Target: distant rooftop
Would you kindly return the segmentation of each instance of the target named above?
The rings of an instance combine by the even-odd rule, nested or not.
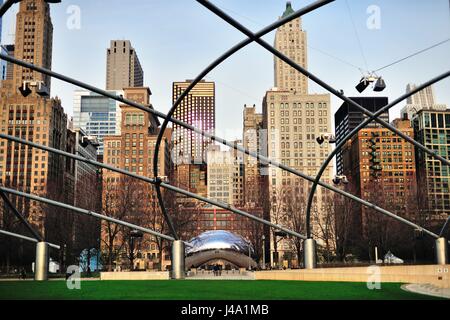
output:
[[[286,9],[283,14],[282,17],[283,18],[284,18],[294,13],[295,12],[292,7],[292,5],[290,1],[289,0],[286,4]]]

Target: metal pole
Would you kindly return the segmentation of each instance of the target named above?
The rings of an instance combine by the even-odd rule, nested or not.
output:
[[[375,247],[375,264],[379,263],[378,262],[378,249],[376,245]]]
[[[315,179],[301,172],[256,153],[223,139],[186,124],[173,118],[171,121],[193,131],[213,140],[242,152],[255,158],[269,165],[275,166],[309,181],[313,183]],[[46,74],[59,79],[96,92],[101,92],[102,95],[146,111],[150,112],[148,108],[122,98],[117,97],[94,87],[91,87],[78,81],[14,58],[6,55],[0,54],[0,58],[21,66]],[[145,181],[155,184],[154,180],[137,175],[124,170],[107,165],[52,148],[40,145],[15,137],[0,133],[0,137],[9,140],[18,142],[51,152],[75,159],[117,172]],[[362,204],[367,207],[417,228],[419,228],[434,238],[439,238],[436,234],[410,222],[392,213],[373,204],[340,189],[326,183],[320,181],[316,184]],[[239,213],[234,210],[229,208],[231,206],[224,207],[223,203],[218,206],[236,213]],[[166,118],[165,115],[152,109],[158,117]],[[174,191],[190,196],[182,188]],[[207,198],[197,197],[197,199],[212,204]],[[440,78],[450,76],[450,71],[441,75]],[[298,237],[298,232],[296,236],[290,231],[291,235]],[[165,184],[166,188],[170,188],[168,184]],[[160,185],[164,187],[164,182]],[[300,238],[306,238],[305,236],[301,236]],[[435,80],[433,83],[439,81]]]
[[[262,238],[263,242],[262,240],[262,269],[265,270],[265,263],[266,265],[265,260],[265,237],[263,234]]]
[[[249,256],[249,268],[248,268],[250,272],[251,268],[251,250],[250,245],[248,250]]]
[[[398,104],[412,95],[417,93],[426,88],[437,82],[442,80],[450,76],[450,71],[447,72],[424,83],[416,88],[410,92],[403,95],[394,101],[379,110],[362,122],[354,129],[343,138],[336,146],[328,156],[321,166],[317,174],[312,186],[310,190],[310,194],[308,200],[306,212],[306,222],[307,236],[311,235],[311,211],[315,192],[317,187],[320,183],[320,179],[330,163],[338,152],[340,151],[347,141],[357,134],[358,132],[364,128],[376,118],[393,107]]]
[[[305,269],[312,269],[316,268],[316,242],[315,240],[310,238],[304,241],[304,265]]]
[[[12,203],[11,201],[3,191],[0,191],[0,195],[3,200],[8,207],[12,210],[14,214],[20,221],[29,231],[34,237],[37,241],[44,241],[44,239],[31,225],[27,220],[15,207]]]
[[[267,50],[292,67],[337,97],[358,109],[363,113],[369,116],[373,116],[374,114],[347,97],[326,83],[285,55],[276,49],[237,21],[210,2],[206,0],[196,0],[201,4],[250,38]],[[379,118],[374,118],[374,120],[383,126],[430,155],[449,167],[450,165],[450,160],[447,159],[441,156],[433,150],[429,149],[416,141],[398,129],[383,120]]]
[[[38,281],[44,281],[48,280],[48,266],[49,262],[48,251],[48,244],[45,242],[38,242],[36,246],[35,272],[35,280]]]
[[[172,245],[172,279],[177,279],[177,280],[186,278],[185,277],[185,245],[183,241],[179,240],[175,240]]]
[[[439,234],[440,237],[444,236],[444,234],[448,225],[449,225],[450,221],[450,215],[449,215],[441,230]]]
[[[436,239],[435,245],[436,263],[439,265],[443,265],[447,264],[448,260],[448,257],[447,240],[443,237]]]
[[[269,51],[302,74],[307,76],[316,83],[328,91],[349,104],[355,107],[379,123],[384,127],[395,133],[418,148],[429,154],[446,165],[450,165],[450,161],[431,150],[427,148],[388,123],[381,119],[375,116],[375,114],[364,108],[352,100],[345,96],[311,73],[297,64],[297,63],[277,50],[234,19],[221,10],[209,1],[201,0],[196,0],[201,4],[230,24]],[[312,200],[314,192],[312,192],[308,201],[308,208],[307,213],[311,211]],[[311,238],[309,226],[307,229],[307,237]],[[309,219],[307,219],[307,224],[309,224]]]
[[[20,1],[14,0],[6,0],[0,7],[0,18],[2,18],[5,13],[12,7],[14,3],[18,2]]]
[[[39,242],[37,239],[29,237],[14,233],[3,230],[0,229],[0,234],[1,234],[17,238],[25,240],[31,242],[37,243]],[[51,247],[59,250],[60,248],[60,246],[55,244],[48,243],[49,247]]]
[[[66,209],[83,214],[104,220],[121,225],[147,233],[170,241],[174,241],[174,238],[170,236],[162,234],[153,230],[135,225],[121,220],[103,215],[89,210],[83,209],[66,204],[45,198],[15,190],[7,188],[0,187],[0,191],[13,194],[27,198],[33,200]]]
[[[253,37],[249,37],[227,51],[212,63],[205,68],[190,84],[187,89],[183,91],[165,117],[157,138],[153,158],[153,172],[155,179],[158,175],[158,167],[160,146],[169,122],[173,121],[172,115],[173,116],[177,108],[195,86],[210,72],[234,54],[254,41]],[[256,37],[261,37],[290,21],[305,14],[313,11],[336,0],[323,0],[321,1],[317,1],[297,11],[286,17],[284,17],[273,23],[255,34]],[[156,184],[155,187],[159,204],[173,236],[178,240],[178,237],[171,220],[166,211],[165,205],[161,193],[160,184]],[[201,136],[206,136],[204,131],[200,131]]]

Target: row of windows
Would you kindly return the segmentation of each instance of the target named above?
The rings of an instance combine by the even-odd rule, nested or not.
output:
[[[306,109],[315,109],[316,104],[312,102],[308,102],[310,103],[303,103],[305,104],[299,103],[292,103],[292,105],[293,109],[302,108],[303,105]],[[290,109],[290,103],[280,103],[280,109]],[[317,107],[320,109],[325,109],[327,108],[327,103],[317,103]],[[274,103],[271,103],[270,105],[270,109],[274,109],[275,106]],[[325,116],[327,115],[327,111],[325,110],[323,110],[323,111],[322,115]],[[287,98],[287,96],[282,96],[282,98]],[[270,97],[273,99],[274,97],[275,96]]]

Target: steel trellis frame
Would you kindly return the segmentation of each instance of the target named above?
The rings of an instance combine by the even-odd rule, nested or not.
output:
[[[83,162],[105,169],[135,178],[142,181],[155,185],[160,184],[163,188],[171,190],[189,197],[195,198],[199,200],[222,208],[232,212],[267,225],[278,230],[283,231],[291,235],[302,239],[306,239],[306,236],[290,230],[280,225],[275,224],[250,214],[244,211],[239,210],[228,204],[206,198],[185,190],[157,180],[157,179],[150,178],[138,175],[128,171],[101,163],[90,159],[85,158],[82,156],[73,154],[60,150],[32,142],[16,137],[0,133],[0,138],[26,145],[42,150]]]
[[[4,55],[0,55],[0,58],[18,65],[46,74],[64,81],[92,91],[126,104],[151,113],[165,119],[169,117],[153,109],[151,105],[149,107],[141,105],[129,100],[116,96],[105,91],[83,83],[65,76],[58,74],[46,69],[32,65],[20,60]],[[262,156],[249,151],[241,147],[235,145],[225,140],[200,130],[190,125],[184,123],[175,119],[170,118],[171,122],[178,124],[197,133],[235,149],[258,159],[266,162],[271,165],[277,166],[309,181],[314,183],[314,179],[302,173]],[[398,217],[388,211],[348,193],[325,183],[319,182],[320,185],[328,189],[345,196],[384,214],[390,215],[394,218],[398,219]],[[161,182],[161,186],[168,188],[183,194],[188,195],[203,201],[213,204],[215,203],[210,200],[174,187]],[[221,203],[217,203],[218,206],[229,210],[239,214],[243,214],[229,205],[225,205]],[[415,227],[420,229],[434,237],[438,237],[435,234],[417,225],[410,223]],[[264,220],[263,219],[262,223],[268,224],[276,229],[283,230],[282,226],[274,225]],[[301,11],[301,9],[287,18],[294,19]],[[320,1],[315,4],[333,2],[332,0]],[[288,233],[292,235],[303,237],[296,233],[289,231]],[[256,220],[254,216],[248,214],[249,218],[252,217]],[[9,135],[6,139],[12,139]],[[56,150],[46,150],[52,152]],[[18,142],[23,144],[23,141]]]
[[[90,210],[80,208],[49,199],[8,188],[0,187],[0,191],[3,192],[16,195],[21,197],[55,206],[97,218],[121,225],[150,234],[154,236],[162,238],[170,241],[174,241],[175,239],[167,235],[162,234],[156,231],[146,228],[142,227],[110,217],[94,212]]]
[[[307,207],[307,236],[309,237],[311,233],[310,219],[311,211],[314,195],[320,180],[326,168],[334,157],[342,148],[348,140],[354,136],[361,130],[367,126],[374,118],[379,116],[400,102],[406,99],[410,96],[417,93],[433,84],[446,78],[450,76],[450,70],[448,72],[429,81],[417,87],[408,94],[403,95],[393,102],[387,105],[376,112],[371,116],[365,120],[361,123],[346,136],[344,137],[342,141],[338,143],[333,151],[329,155],[320,168],[312,187],[309,195]],[[443,230],[445,230],[445,226],[444,224]],[[443,234],[441,231],[440,236]]]
[[[11,232],[4,230],[0,229],[0,234],[17,238],[25,240],[31,242],[37,243],[41,242],[34,238],[29,237]],[[58,245],[46,242],[49,246],[50,247],[60,250],[62,248]]]
[[[158,177],[159,150],[164,134],[169,122],[173,122],[173,116],[177,108],[195,86],[208,74],[214,69],[234,54],[251,43],[256,40],[250,36],[248,39],[242,41],[227,51],[208,66],[199,74],[197,76],[182,93],[178,98],[167,114],[167,115],[161,127],[156,141],[153,162],[153,173],[155,178]],[[256,34],[257,37],[261,37],[290,21],[300,16],[315,10],[327,4],[336,1],[334,0],[319,0],[295,12],[291,15],[281,19],[264,28]],[[171,219],[166,212],[165,204],[163,200],[159,184],[156,184],[155,188],[157,193],[158,199],[161,209],[168,221],[169,226],[173,226]],[[200,134],[205,137],[206,136],[206,132],[201,131]],[[212,141],[217,140],[212,134],[211,136]],[[235,148],[234,143],[231,147]],[[226,145],[230,147],[228,142]]]
[[[266,49],[298,71],[309,78],[322,87],[347,103],[355,107],[365,114],[369,116],[370,122],[374,120],[381,124],[384,127],[397,134],[397,135],[413,145],[437,159],[444,165],[450,166],[450,160],[447,159],[441,156],[434,151],[424,146],[398,129],[378,117],[380,113],[377,115],[366,109],[326,83],[279,51],[274,48],[251,31],[220,9],[207,0],[195,0],[221,18],[222,19],[252,39]],[[321,176],[325,170],[329,162],[327,164],[322,166],[315,180],[308,199],[308,204],[306,213],[307,237],[311,239],[311,228],[310,224],[311,214],[311,209],[314,197],[314,194],[317,187],[317,181]],[[399,99],[394,103],[389,104],[386,109],[389,109],[414,94],[411,93],[403,95],[403,99]]]
[[[13,5],[22,0],[6,0],[0,7],[0,17],[2,17]]]
[[[3,191],[0,191],[0,195],[6,205],[12,210],[14,214],[19,220],[27,229],[34,237],[38,242],[40,242],[44,241],[44,239],[40,233],[35,230],[27,220],[17,209],[8,197]]]

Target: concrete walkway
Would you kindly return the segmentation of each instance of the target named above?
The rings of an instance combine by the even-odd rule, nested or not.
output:
[[[429,284],[406,284],[401,287],[403,290],[415,293],[432,296],[442,298],[450,299],[450,288],[442,288]]]
[[[219,276],[214,276],[213,272],[205,271],[201,272],[199,272],[195,275],[190,272],[188,272],[188,276],[185,278],[188,280],[255,280],[255,273],[253,272],[246,272],[242,274],[238,272],[231,272],[223,271],[221,275]]]

